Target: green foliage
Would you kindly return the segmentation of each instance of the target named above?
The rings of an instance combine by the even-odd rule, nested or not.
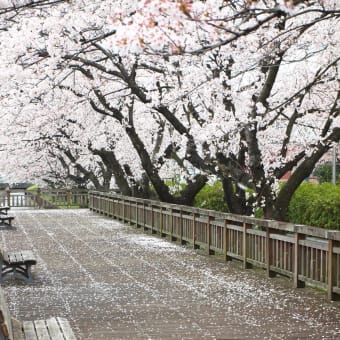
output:
[[[40,188],[38,186],[34,184],[34,185],[29,186],[26,190],[29,191],[36,191]]]
[[[165,180],[165,184],[169,187],[170,193],[174,195],[176,197],[180,196],[180,192],[185,189],[186,185],[185,183],[181,182],[179,176],[176,176],[172,179]]]
[[[320,227],[340,230],[340,185],[335,186],[329,183],[325,183],[320,185],[312,183],[303,183],[294,194],[289,206],[288,217],[290,222]]]
[[[224,195],[223,188],[221,182],[216,181],[213,185],[206,184],[200,192],[196,195],[195,200],[194,206],[196,207],[213,210],[227,212],[228,210],[227,206],[224,200]]]
[[[320,183],[331,182],[332,180],[332,164],[330,163],[325,163],[317,166],[313,174],[317,177],[318,177]],[[339,182],[339,179],[340,167],[338,164],[336,167],[336,175],[337,173],[336,181]]]
[[[39,186],[35,185],[31,185],[31,186],[26,189],[26,190],[31,192],[35,197],[38,196],[43,200],[50,203],[54,206],[63,209],[68,209],[66,208],[74,209],[78,209],[81,207],[77,204],[75,204],[71,201],[69,205],[64,200],[58,199],[53,195],[51,195],[47,193],[41,193]]]

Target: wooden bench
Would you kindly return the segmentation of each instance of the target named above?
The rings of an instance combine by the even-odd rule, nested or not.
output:
[[[14,220],[14,217],[12,216],[8,216],[0,215],[0,224],[7,226],[12,226],[12,220]]]
[[[29,250],[18,251],[12,252],[2,252],[0,248],[0,263],[1,267],[0,276],[0,284],[3,280],[4,276],[12,272],[15,277],[17,273],[28,283],[32,282],[32,278],[31,267],[37,263],[35,258],[33,252]]]
[[[7,215],[9,210],[10,210],[10,207],[8,206],[1,206],[0,209],[0,214],[5,215]]]
[[[7,226],[11,226],[14,219],[14,217],[12,216],[8,216],[8,212],[10,209],[10,207],[8,206],[1,206],[0,209],[0,224]]]
[[[2,289],[0,287],[0,340],[77,340],[67,319],[59,317],[53,317],[46,320],[25,321],[21,323],[21,322],[11,317]]]

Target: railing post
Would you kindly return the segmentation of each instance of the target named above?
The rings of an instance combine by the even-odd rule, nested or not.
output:
[[[151,233],[154,234],[156,233],[158,228],[157,227],[156,225],[155,227],[155,222],[154,213],[153,204],[151,204]],[[155,229],[156,226],[156,231]]]
[[[183,213],[181,208],[180,211],[180,244],[183,244]]]
[[[207,224],[207,254],[210,255],[212,254],[211,249],[210,251],[211,243],[211,220],[213,219],[209,214]]]
[[[136,201],[136,222],[135,220],[136,224],[136,228],[138,228],[138,221],[139,223],[138,218],[138,201]]]
[[[270,277],[275,277],[275,272],[271,271],[270,267],[272,262],[272,242],[270,238],[270,232],[271,230],[268,226],[266,229],[266,264],[267,276]]]
[[[327,296],[329,300],[333,300],[334,298],[333,290],[334,272],[333,255],[333,251],[334,241],[331,239],[329,239],[328,242],[328,255],[327,278],[328,285],[327,290]]]
[[[165,236],[163,234],[163,208],[160,204],[159,208],[160,214],[159,220],[160,218],[160,235],[161,237]]]
[[[294,236],[294,269],[293,278],[294,288],[301,288],[305,287],[305,282],[299,280],[300,264],[300,259],[301,259],[299,251],[299,243],[304,237],[305,236],[299,233],[297,231]]]
[[[145,230],[146,226],[146,212],[145,207],[145,203],[143,200],[143,227]]]
[[[192,221],[193,225],[192,234],[193,245],[193,249],[196,249],[197,248],[196,241],[197,237],[196,232],[196,213],[193,213]]]
[[[10,207],[11,207],[11,192],[9,188],[7,190],[6,188],[7,200],[7,206]]]
[[[170,211],[170,240],[173,241],[175,240],[173,236],[173,209],[171,206]]]
[[[71,192],[68,188],[67,190],[66,195],[67,202],[67,206],[70,207],[71,205]]]
[[[230,261],[233,259],[229,256],[228,255],[229,243],[228,226],[228,220],[224,219],[223,237],[223,252],[225,261]]]
[[[251,264],[247,262],[248,251],[247,244],[247,229],[249,228],[249,224],[245,223],[243,223],[243,246],[242,244],[243,252],[243,268],[246,269],[251,268]]]
[[[41,190],[39,187],[37,190],[36,204],[37,203],[39,209],[42,207],[43,203],[41,196]]]
[[[122,215],[122,219],[123,223],[125,220],[125,201],[122,197],[121,203],[122,201],[122,207],[123,205],[122,209],[123,207]]]

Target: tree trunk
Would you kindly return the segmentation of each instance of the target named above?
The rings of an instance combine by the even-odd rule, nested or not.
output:
[[[288,217],[287,215],[290,201],[294,193],[299,186],[312,172],[316,164],[329,148],[329,146],[323,146],[318,149],[312,156],[306,159],[297,167],[283,187],[280,191],[277,197],[274,205],[274,209],[272,218],[283,221],[287,221]]]

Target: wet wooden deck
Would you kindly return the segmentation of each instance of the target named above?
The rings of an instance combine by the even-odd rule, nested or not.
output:
[[[284,339],[306,338],[311,339],[340,339],[340,302],[327,302],[325,293],[314,289],[291,289],[291,282],[284,278],[267,279],[263,270],[243,270],[237,262],[227,263],[202,255],[195,251],[173,244],[154,236],[142,234],[140,230],[122,224],[118,221],[96,215],[87,210],[15,210],[14,230],[0,229],[1,247],[8,250],[31,249],[36,255],[38,263],[33,269],[33,284],[28,285],[9,276],[3,285],[12,315],[21,320],[47,319],[52,316],[67,317],[79,339]]]

